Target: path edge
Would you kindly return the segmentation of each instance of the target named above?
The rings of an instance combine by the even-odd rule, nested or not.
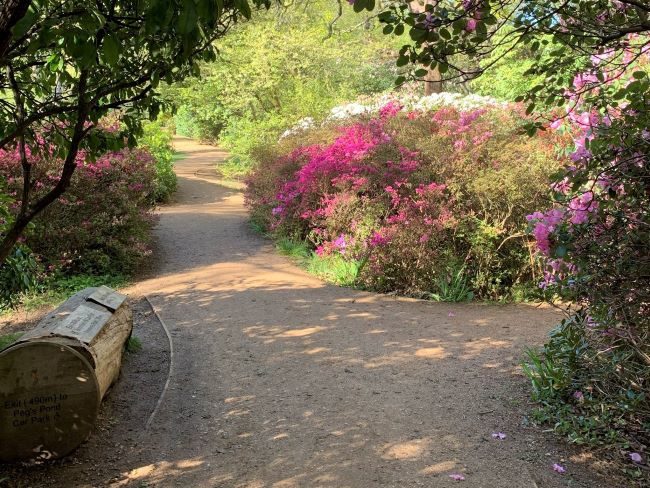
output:
[[[144,297],[165,332],[168,341],[170,353],[170,357],[167,378],[165,384],[154,408],[145,425],[145,431],[148,431],[152,423],[160,408],[165,395],[169,387],[174,363],[174,350],[172,337],[166,324],[150,300],[148,296],[145,295]]]

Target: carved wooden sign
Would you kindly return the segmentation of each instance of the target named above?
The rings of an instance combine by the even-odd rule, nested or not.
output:
[[[101,286],[88,297],[87,300],[96,303],[105,307],[112,312],[115,312],[127,298],[126,295],[121,294],[105,286]]]
[[[87,289],[76,294],[42,320],[34,329],[23,335],[17,343],[0,352],[0,462],[37,458],[58,458],[66,455],[88,438],[95,421],[101,400],[119,375],[124,346],[132,330],[132,313],[125,296],[105,287]]]
[[[52,329],[52,333],[63,336],[72,337],[76,338],[82,342],[88,343],[92,341],[96,335],[100,332],[105,323],[111,318],[112,314],[107,311],[98,310],[81,304],[56,327]]]

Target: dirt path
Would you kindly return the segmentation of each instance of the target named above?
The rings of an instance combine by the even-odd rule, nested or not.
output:
[[[157,231],[159,244],[156,276],[128,290],[131,294],[147,296],[169,328],[173,339],[174,361],[168,390],[149,431],[134,427],[125,439],[113,439],[103,449],[119,444],[121,457],[108,459],[107,452],[88,452],[83,462],[104,465],[99,474],[63,466],[50,478],[66,486],[157,486],[269,488],[312,487],[446,487],[508,487],[615,486],[599,480],[585,468],[586,460],[568,451],[525,420],[530,409],[526,381],[517,370],[525,346],[540,343],[558,317],[554,311],[523,306],[450,305],[387,297],[325,285],[276,254],[271,244],[249,230],[241,193],[216,184],[212,168],[223,152],[180,139],[176,147],[188,156],[177,165],[180,186],[176,203],[163,209]],[[562,476],[551,470],[556,461],[568,466]],[[500,442],[490,436],[499,430],[508,436]],[[463,473],[465,482],[452,481],[451,473]]]

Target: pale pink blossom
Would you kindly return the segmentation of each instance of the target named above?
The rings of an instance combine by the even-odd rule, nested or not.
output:
[[[639,453],[636,452],[628,453],[631,460],[635,463],[641,463],[642,461],[642,457]]]

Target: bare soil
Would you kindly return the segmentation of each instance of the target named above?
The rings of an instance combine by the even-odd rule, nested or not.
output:
[[[161,208],[155,264],[151,276],[126,290],[136,303],[136,335],[142,339],[144,350],[128,356],[121,378],[104,403],[96,434],[69,458],[40,465],[4,466],[4,487],[225,487],[232,488],[351,487],[435,487],[458,486],[494,488],[617,487],[625,484],[596,474],[592,457],[575,451],[531,423],[528,385],[519,368],[525,347],[539,345],[560,316],[550,308],[523,305],[445,304],[385,296],[326,285],[276,253],[272,244],[249,229],[241,191],[223,186],[214,175],[214,164],[226,156],[220,150],[178,138],[176,145],[188,158],[177,163],[180,187],[174,204]],[[168,337],[143,297],[148,297],[171,333],[174,352],[168,389],[148,431],[145,426],[164,388],[170,364]],[[552,471],[553,462],[567,466],[564,475]],[[491,438],[496,431],[506,433],[504,441]],[[463,474],[465,481],[454,481],[449,474]]]

